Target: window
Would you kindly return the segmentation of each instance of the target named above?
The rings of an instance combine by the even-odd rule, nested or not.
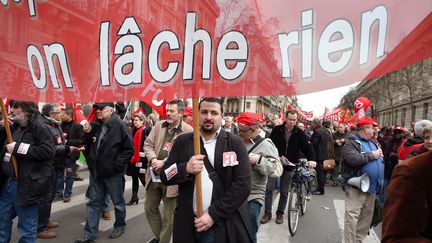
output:
[[[406,114],[406,108],[404,108],[402,109],[401,120],[401,125],[404,126],[405,126]]]
[[[246,102],[246,108],[249,109],[250,109],[251,105],[251,102]]]
[[[422,119],[427,119],[428,111],[428,103],[424,103],[423,106],[423,112]]]
[[[390,125],[396,125],[396,124],[398,120],[398,111],[397,108],[394,112],[394,120],[391,122],[394,123]]]

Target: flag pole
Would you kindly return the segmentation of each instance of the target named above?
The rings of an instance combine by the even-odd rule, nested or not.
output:
[[[4,120],[4,125],[7,137],[7,140],[9,144],[13,142],[13,141],[9,124],[9,121],[7,117],[6,108],[3,99],[3,97],[0,97],[0,102],[3,120]],[[18,167],[17,162],[15,156],[12,155],[11,157],[13,170],[17,179],[18,179]]]
[[[199,108],[198,110],[199,102],[199,98],[193,98],[193,118],[194,140],[194,155],[199,155],[200,153],[200,140],[199,121]],[[201,217],[203,215],[202,198],[202,189],[201,172],[200,172],[195,175],[196,198],[197,213],[197,217]]]

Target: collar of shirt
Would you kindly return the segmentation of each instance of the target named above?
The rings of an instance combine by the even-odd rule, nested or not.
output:
[[[162,125],[163,129],[164,128],[166,127],[169,134],[170,133],[174,132],[178,129],[181,129],[181,120],[178,125],[172,128],[171,129],[169,125],[170,125],[166,120]]]

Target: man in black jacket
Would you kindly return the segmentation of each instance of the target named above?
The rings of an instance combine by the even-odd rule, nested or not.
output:
[[[74,112],[71,108],[66,108],[63,113],[61,119],[62,119],[61,128],[63,132],[65,137],[66,145],[77,147],[83,146],[83,142],[82,138],[83,134],[83,128],[80,124],[76,123],[73,119]],[[62,197],[65,203],[70,201],[71,197],[74,180],[75,173],[77,168],[76,161],[79,159],[80,153],[74,151],[65,157],[65,164],[66,176],[65,183],[61,183],[57,185],[56,192],[57,196]]]
[[[284,171],[280,178],[280,197],[276,214],[276,223],[281,224],[283,223],[283,215],[286,206],[292,178],[292,167],[288,167],[287,161],[293,163],[297,163],[301,152],[304,154],[309,161],[313,161],[315,158],[312,146],[305,133],[296,126],[298,115],[295,110],[288,110],[285,115],[285,122],[281,125],[276,126],[272,131],[270,138],[278,149],[279,156],[281,157],[281,161],[284,166]],[[269,177],[266,189],[265,206],[265,213],[260,223],[266,224],[271,218],[273,195],[273,191],[276,179]],[[314,166],[315,162],[311,162],[309,166]]]
[[[133,147],[131,135],[125,123],[115,114],[114,103],[98,103],[93,106],[97,109],[97,119],[90,124],[86,123],[83,129],[85,133],[83,138],[85,145],[87,163],[90,171],[90,200],[87,206],[87,217],[84,236],[83,238],[75,240],[76,243],[94,242],[98,237],[99,220],[102,210],[102,206],[105,200],[106,193],[108,192],[113,202],[115,210],[115,216],[114,229],[110,236],[111,239],[120,237],[124,232],[126,224],[125,220],[126,212],[124,196],[125,180],[124,176],[126,168],[133,154]]]
[[[181,134],[174,144],[160,174],[162,182],[167,185],[179,184],[178,206],[174,215],[173,236],[173,243],[217,242],[238,243],[251,242],[249,215],[247,201],[251,188],[251,171],[247,151],[239,137],[221,129],[222,113],[222,106],[219,100],[215,98],[205,98],[200,103],[199,117],[201,140],[201,154],[194,156],[193,141],[193,133]],[[202,185],[202,199],[203,213],[202,217],[197,217],[195,185],[195,175],[201,171]]]
[[[33,102],[11,101],[11,114],[14,119],[13,128],[13,142],[2,147],[1,156],[1,176],[4,180],[0,193],[0,242],[9,242],[11,238],[12,219],[18,216],[18,227],[21,234],[20,242],[36,242],[38,221],[38,209],[37,204],[50,193],[52,181],[52,173],[53,169],[51,160],[54,158],[55,150],[52,134],[49,129],[44,123],[38,111],[37,104]],[[11,164],[11,155],[15,156],[18,164],[18,176],[15,175]]]
[[[329,137],[330,135],[328,131],[323,127],[319,118],[314,118],[312,122],[313,129],[314,131],[311,138],[312,143],[316,158],[317,166],[316,170],[318,186],[316,191],[312,192],[312,194],[317,195],[323,195],[325,191],[324,189],[325,185],[326,176],[324,172],[323,161],[329,159],[328,147],[329,145]]]
[[[54,171],[53,172],[53,181],[49,195],[39,202],[38,207],[38,238],[48,239],[56,237],[56,233],[48,230],[50,229],[58,227],[58,223],[50,220],[51,212],[51,206],[54,199],[56,189],[58,185],[64,183],[64,158],[71,152],[77,151],[77,147],[70,146],[65,144],[65,140],[60,125],[60,118],[61,108],[59,104],[55,103],[46,103],[42,109],[42,113],[43,121],[50,130],[52,134],[52,139],[55,145],[55,156],[53,160]]]

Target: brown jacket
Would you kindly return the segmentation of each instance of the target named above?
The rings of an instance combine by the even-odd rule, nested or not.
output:
[[[162,149],[164,137],[167,130],[166,121],[160,121],[155,125],[146,139],[144,143],[144,152],[150,164],[152,159],[157,158],[158,153]],[[179,134],[193,132],[193,128],[186,123],[182,121],[176,130],[172,144],[176,141]],[[168,186],[167,189],[166,196],[169,198],[176,197],[178,194],[178,185]],[[148,169],[145,175],[146,185],[146,189],[149,184],[150,180],[151,180],[150,169]]]
[[[395,169],[393,173],[386,200],[384,205],[382,235],[382,242],[392,242],[409,243],[413,242],[420,243],[432,242],[432,151],[428,152],[406,160],[398,165]]]

